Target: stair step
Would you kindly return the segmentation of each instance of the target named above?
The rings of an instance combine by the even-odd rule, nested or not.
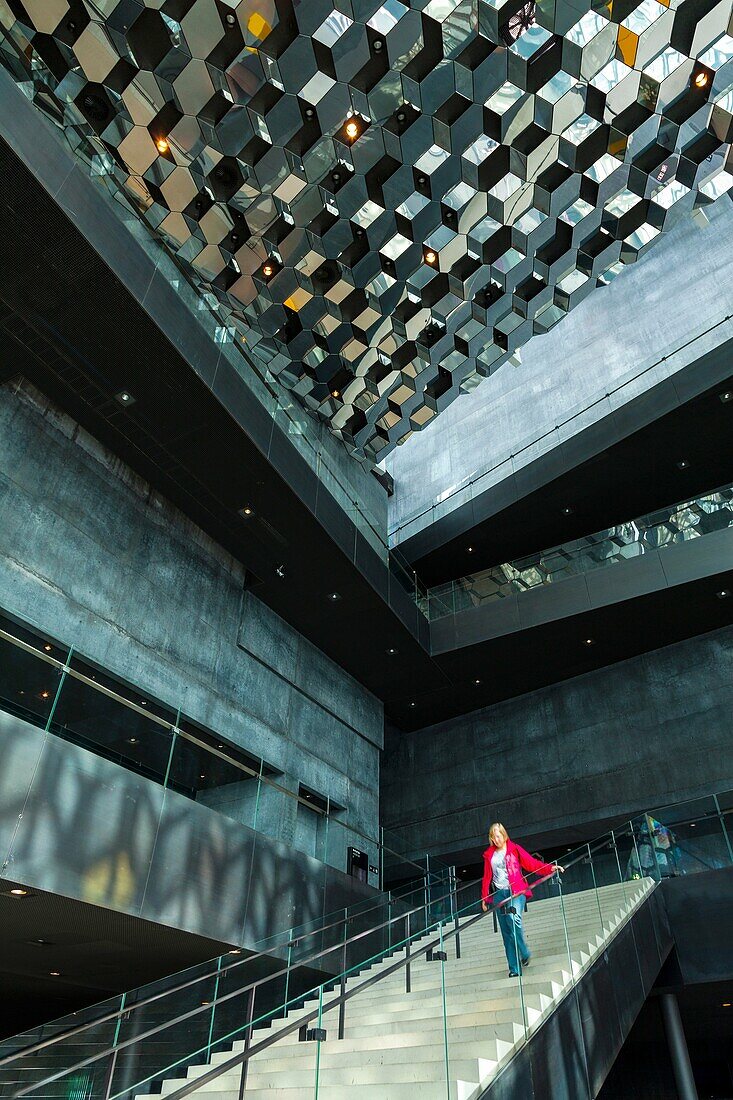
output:
[[[318,1100],[415,1100],[416,1086],[422,1100],[446,1100],[445,1038],[448,1031],[450,1100],[474,1100],[525,1038],[524,1019],[533,1030],[549,1015],[575,975],[582,973],[653,884],[648,879],[623,886],[614,883],[595,892],[580,893],[532,902],[526,921],[527,938],[533,952],[532,964],[520,981],[508,978],[502,940],[484,920],[461,932],[462,959],[455,959],[455,942],[447,939],[448,960],[442,964],[417,956],[411,964],[411,994],[405,994],[405,968],[376,981],[359,994],[359,987],[405,958],[404,948],[397,948],[391,956],[347,979],[346,989],[358,994],[347,1003],[344,1040],[337,1039],[339,1007],[327,1008],[320,1020],[329,1037],[322,1043],[301,1043],[296,1029],[251,1058],[247,1079],[246,1100],[315,1100],[316,1059],[319,1065]],[[163,1082],[162,1096],[175,1092],[185,1080],[195,1081],[243,1050],[243,1041],[237,1041],[227,1050],[216,1050],[209,1064],[190,1066],[186,1076]],[[195,1091],[207,1100],[238,1100],[241,1069],[236,1067]],[[293,1024],[314,1009],[315,999],[253,1034],[254,1045]],[[339,986],[325,995],[325,1005],[339,996]]]

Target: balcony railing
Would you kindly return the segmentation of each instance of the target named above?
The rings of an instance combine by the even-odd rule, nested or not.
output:
[[[426,595],[417,596],[418,606],[430,620],[437,619],[600,568],[611,566],[733,526],[733,485],[728,485],[691,500],[669,506],[644,516],[582,538],[428,589]]]

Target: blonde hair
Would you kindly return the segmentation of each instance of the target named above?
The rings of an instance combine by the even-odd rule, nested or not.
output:
[[[507,831],[503,825],[499,822],[495,822],[490,825],[488,835],[490,843],[492,840],[492,834],[494,829],[498,829],[502,835],[505,841],[509,840]]]

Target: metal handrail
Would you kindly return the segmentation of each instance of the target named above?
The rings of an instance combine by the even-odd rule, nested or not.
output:
[[[127,1039],[106,1048],[73,1065],[65,1068],[17,1092],[15,1096],[19,1098],[34,1092],[38,1089],[81,1069],[110,1055],[116,1056],[121,1050],[188,1020],[203,1012],[210,1011],[212,1007],[249,993],[251,1006],[254,1002],[254,994],[259,987],[288,973],[289,967],[286,968],[214,999],[210,1004],[199,1006]],[[425,903],[413,909],[363,931],[344,941],[322,950],[309,958],[299,961],[298,966],[305,966],[337,950],[344,951],[351,945],[391,925],[397,921],[405,921],[414,913],[425,911]],[[304,1018],[300,1018],[296,1025],[288,1026],[264,1043],[266,1046],[313,1019],[318,1011]],[[460,892],[476,885],[478,880],[465,884],[458,890],[452,890],[438,898],[430,901],[430,905],[436,905],[448,898],[453,898]],[[259,1044],[246,1053],[246,1057],[237,1056],[233,1063],[227,1062],[227,1066],[243,1062],[254,1053],[263,1048],[263,1044]],[[408,964],[410,960],[409,955],[405,960],[381,975],[369,980],[369,983]],[[551,874],[544,876],[529,885],[536,886],[552,878],[556,873],[554,869]],[[585,856],[580,856],[564,864],[567,868],[581,861]],[[494,907],[494,911],[514,899],[510,896]],[[467,926],[464,922],[463,929],[487,914],[482,913],[472,919]],[[399,948],[398,944],[381,954],[382,958]],[[342,975],[336,974],[328,982],[337,982]],[[244,1027],[252,1029],[255,1020],[250,1020]],[[340,998],[331,1003],[328,1008],[341,1003]],[[344,1001],[356,991],[343,995]],[[461,930],[456,927],[450,935],[456,934]],[[309,994],[305,993],[295,1000],[301,1000]],[[202,1082],[203,1078],[197,1078],[196,1087]],[[116,1015],[124,1015],[127,1010],[123,1010]],[[424,950],[428,950],[434,944],[426,946]],[[417,954],[424,953],[422,948]],[[212,1078],[218,1076],[218,1071]],[[20,1053],[12,1057],[18,1057]],[[178,1096],[178,1093],[170,1095]]]
[[[112,1021],[173,994],[191,987],[215,974],[221,976],[245,964],[264,957],[272,957],[271,952],[262,951],[203,974],[117,1010],[98,1017],[20,1049],[0,1059],[0,1067],[80,1034],[92,1027]],[[424,902],[412,909],[338,943],[338,949],[386,927],[390,924],[424,910]],[[217,1004],[287,974],[290,969],[290,965],[237,990],[215,999]],[[206,1010],[210,1005],[201,1005],[186,1013],[137,1036],[134,1041],[145,1038],[176,1023]],[[289,947],[294,946],[303,939],[326,932],[348,922],[350,916],[343,916],[340,920],[310,931],[281,945]],[[330,947],[297,962],[297,966],[305,966],[332,952],[336,948]],[[67,1070],[63,1073],[80,1068],[104,1055],[100,1054]],[[430,902],[436,904],[454,895],[453,890]],[[360,916],[378,907],[378,903],[351,916]],[[465,889],[475,883],[466,883],[460,889]],[[119,1049],[130,1043],[121,1043],[114,1049]],[[387,898],[387,905],[391,904],[392,898]]]
[[[17,1093],[18,1097],[85,1067],[114,1052],[118,1051],[211,1009],[212,1005],[218,1005],[245,994],[281,977],[289,972],[289,966],[214,999],[211,1003],[199,1006],[101,1051]],[[130,1005],[100,1018],[16,1052],[0,1061],[0,1066],[45,1048],[62,1039],[73,1037],[88,1028],[126,1015],[136,1009],[195,983],[210,975],[205,975],[173,989],[164,991],[134,1005]],[[342,950],[352,944],[387,927],[396,921],[403,921],[414,913],[425,911],[424,903],[413,909],[363,931],[346,940],[298,961],[297,966],[306,966],[337,950]],[[220,973],[269,953],[264,952],[232,964]],[[453,890],[441,897],[433,900],[429,904],[434,905],[454,896]],[[461,890],[475,885],[475,881],[463,885]],[[330,927],[337,927],[339,921]],[[337,980],[338,974],[332,980]]]
[[[174,1092],[166,1093],[167,1100],[180,1100],[206,1085],[228,1071],[246,1063],[256,1054],[272,1045],[336,1007],[346,1003],[350,999],[383,979],[410,965],[414,960],[450,938],[459,934],[459,928],[453,928],[443,935],[422,946],[415,952],[406,953],[405,958],[397,961],[385,970],[366,980],[353,990],[342,993],[325,1006],[321,1005],[306,1015],[299,1018],[254,1046],[245,1047],[244,1051],[189,1082]],[[485,912],[480,912],[460,926],[463,931],[514,900],[519,894],[508,897]],[[557,872],[553,869],[551,875],[545,875],[530,885],[535,887],[555,877]],[[582,856],[566,864],[570,866],[582,861]],[[18,1093],[18,1097],[26,1095],[31,1089]],[[245,1025],[251,1031],[254,1020]]]

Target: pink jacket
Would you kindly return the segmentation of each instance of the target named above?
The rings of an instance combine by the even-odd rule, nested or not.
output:
[[[536,859],[520,846],[511,840],[507,840],[506,868],[512,895],[523,893],[529,898],[533,895],[521,871],[538,872],[545,875],[551,875],[554,866]],[[492,886],[493,872],[491,859],[496,849],[493,844],[484,851],[484,870],[481,896],[483,901],[488,901]]]

